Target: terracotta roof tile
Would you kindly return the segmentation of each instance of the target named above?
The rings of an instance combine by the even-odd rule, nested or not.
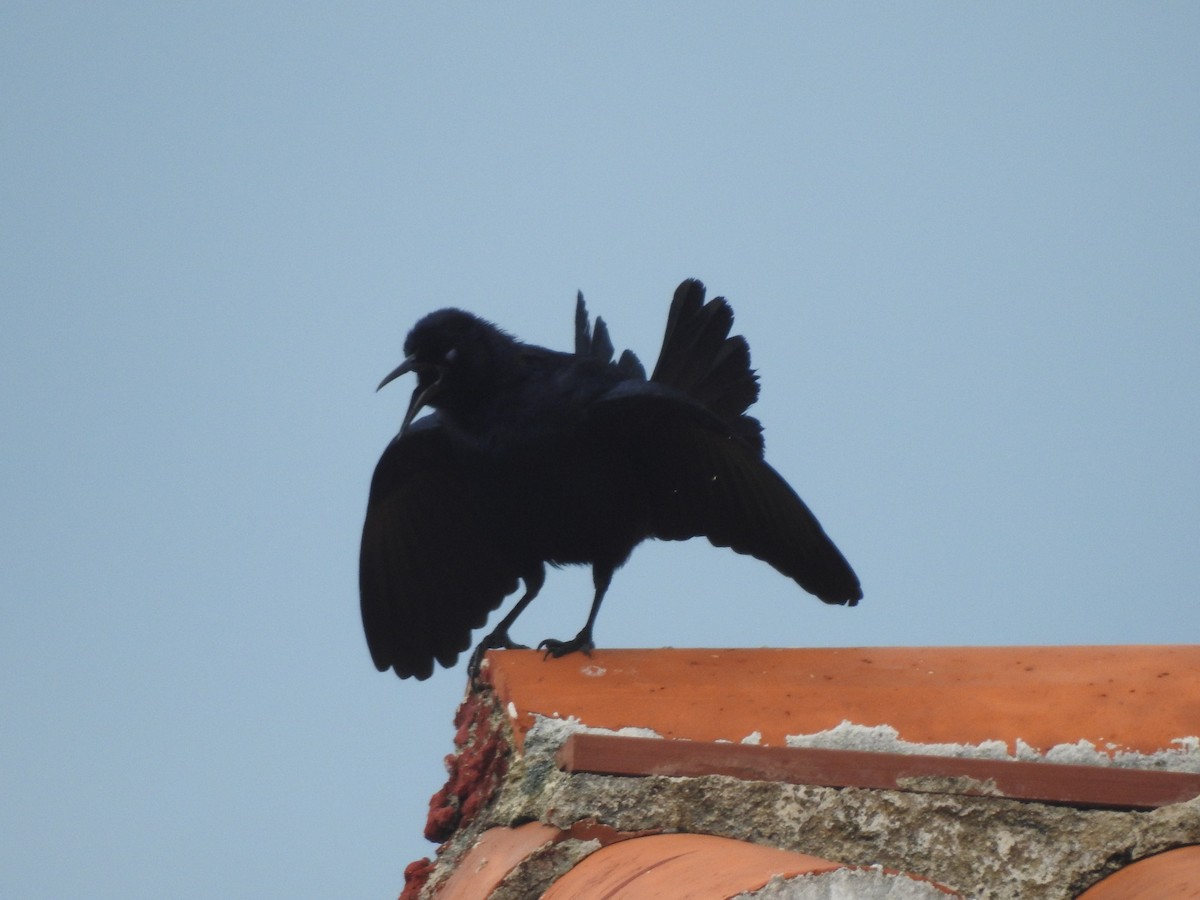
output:
[[[554,883],[543,895],[544,900],[632,900],[636,898],[688,898],[692,900],[725,900],[737,894],[762,889],[772,878],[829,873],[846,867],[838,863],[807,855],[731,839],[700,834],[664,834],[630,840],[604,847],[586,858]],[[948,890],[940,889],[932,893],[952,895]]]
[[[440,900],[477,900],[490,894],[513,868],[535,850],[560,839],[562,833],[557,828],[532,822],[515,828],[500,827],[487,830],[465,855],[438,895]]]
[[[1200,844],[1172,850],[1148,857],[1125,867],[1094,885],[1079,895],[1078,900],[1185,900],[1200,899]]]
[[[535,651],[504,651],[489,653],[490,676],[502,704],[509,709],[519,744],[537,715],[577,718],[590,727],[614,729],[631,726],[651,729],[664,737],[740,742],[749,737],[767,746],[783,746],[787,735],[822,733],[846,721],[865,726],[893,726],[902,740],[918,744],[1006,742],[1011,753],[1019,740],[1042,753],[1057,745],[1089,741],[1101,750],[1127,750],[1149,753],[1173,748],[1173,740],[1196,735],[1200,721],[1200,645],[1169,646],[675,650],[605,650],[548,661]]]

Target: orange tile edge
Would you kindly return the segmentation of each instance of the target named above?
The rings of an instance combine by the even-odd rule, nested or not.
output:
[[[1200,645],[1126,646],[629,650],[603,650],[546,661],[535,651],[489,652],[487,671],[502,707],[508,711],[519,747],[537,715],[560,718],[575,716],[588,726],[613,729],[631,726],[650,728],[663,736],[706,741],[756,739],[764,745],[783,745],[787,735],[820,733],[846,722],[869,727],[891,726],[902,740],[916,744],[1005,742],[1012,753],[1020,742],[1040,751],[1085,740],[1102,752],[1128,751],[1150,753],[1173,749],[1172,741],[1193,737],[1200,718]],[[1053,695],[1056,708],[1071,710],[1070,716],[1046,716],[1046,695]]]

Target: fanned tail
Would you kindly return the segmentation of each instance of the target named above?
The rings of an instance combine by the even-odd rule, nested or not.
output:
[[[763,449],[762,427],[758,420],[744,413],[757,399],[759,390],[758,379],[750,364],[749,346],[743,337],[729,335],[733,322],[733,312],[724,298],[718,297],[706,303],[704,284],[694,278],[681,283],[675,292],[669,314],[662,347],[651,380],[675,388],[700,403],[724,421],[761,456]]]

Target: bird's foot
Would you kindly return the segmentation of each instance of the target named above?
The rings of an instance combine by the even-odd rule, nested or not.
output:
[[[482,639],[473,652],[468,665],[468,675],[473,682],[478,679],[484,654],[488,651],[494,649],[529,649],[526,645],[522,645],[512,640],[506,630],[493,632]]]
[[[582,652],[589,657],[595,646],[589,631],[585,629],[569,641],[560,641],[552,639],[545,639],[539,643],[537,649],[545,651],[544,658],[554,657],[559,658],[574,652]]]

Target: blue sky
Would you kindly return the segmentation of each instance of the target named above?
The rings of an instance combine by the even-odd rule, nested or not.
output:
[[[0,895],[16,897],[389,897],[399,892],[404,864],[433,850],[421,837],[428,797],[441,786],[462,667],[413,684],[374,672],[360,631],[356,592],[357,543],[371,469],[404,413],[406,387],[373,393],[417,317],[443,305],[464,306],[541,345],[569,348],[575,290],[609,322],[616,344],[654,359],[673,286],[692,275],[730,298],[760,374],[768,459],[804,496],[861,575],[867,598],[854,610],[824,607],[765,565],[698,542],[642,546],[614,581],[596,630],[601,647],[1196,643],[1200,486],[1200,8],[1192,4],[611,4],[586,10],[555,5],[13,3],[1,10],[0,410],[5,422],[0,480],[0,709]],[[575,634],[591,596],[587,571],[555,572],[513,634],[530,642]]]

